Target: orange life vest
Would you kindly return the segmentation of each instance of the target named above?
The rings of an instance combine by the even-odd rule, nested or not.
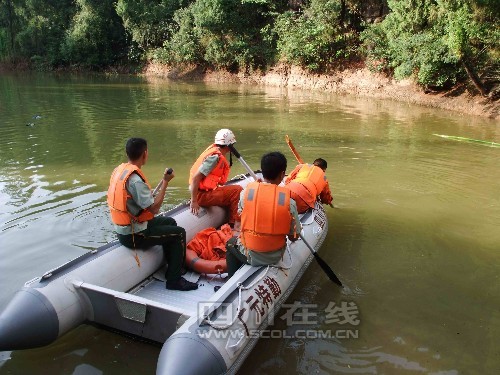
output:
[[[292,218],[290,211],[290,191],[286,188],[271,184],[257,182],[253,182],[247,185],[244,195],[244,204],[241,219],[241,231],[240,238],[242,243],[246,248],[259,252],[267,252],[279,250],[286,244],[286,236],[290,230],[290,225]]]
[[[288,182],[286,186],[301,198],[311,207],[313,207],[318,195],[321,193],[327,184],[325,172],[320,167],[308,164],[303,164],[294,179]]]
[[[214,190],[217,186],[225,184],[229,175],[230,167],[228,162],[217,146],[214,144],[212,144],[201,154],[193,165],[190,170],[189,185],[191,185],[193,177],[197,173],[199,168],[205,159],[209,156],[214,155],[218,155],[219,157],[218,163],[212,171],[200,181],[199,190],[209,191],[210,190]]]
[[[150,189],[150,186],[145,176],[137,166],[129,163],[123,163],[113,170],[111,177],[107,197],[107,202],[110,210],[112,222],[118,225],[130,225],[132,221],[143,222],[151,220],[154,216],[148,209],[142,210],[138,216],[133,216],[127,209],[127,200],[131,198],[131,197],[126,188],[126,182],[132,173],[137,173]]]

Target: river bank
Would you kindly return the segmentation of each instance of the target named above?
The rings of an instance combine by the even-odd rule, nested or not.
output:
[[[412,104],[454,111],[458,113],[485,117],[496,120],[500,120],[500,106],[498,100],[494,101],[472,93],[463,84],[448,91],[436,93],[427,93],[410,80],[397,81],[380,73],[374,73],[364,66],[357,66],[327,75],[319,74],[312,74],[298,67],[279,65],[264,73],[231,73],[224,71],[205,70],[198,67],[180,69],[150,62],[141,73],[146,76],[159,77],[175,80],[214,82],[226,82],[276,86],[290,89],[315,90],[331,93],[356,95],[357,96],[396,100]]]
[[[409,79],[398,81],[381,73],[371,72],[368,68],[361,64],[329,74],[313,74],[295,66],[281,65],[276,66],[263,73],[259,72],[251,73],[232,73],[225,71],[205,69],[198,67],[174,68],[161,64],[150,62],[136,74],[148,77],[157,77],[165,79],[185,81],[223,82],[271,86],[291,89],[320,91],[329,93],[353,95],[362,97],[394,100],[411,104],[453,111],[459,114],[464,114],[489,118],[495,120],[500,120],[500,101],[490,99],[469,91],[467,85],[461,84],[447,91],[437,92],[427,92]],[[0,74],[22,72],[33,70],[28,63],[14,64],[2,63],[0,67]],[[116,68],[108,68],[103,74],[130,74],[130,67],[122,66]],[[86,69],[64,68],[55,71],[67,73],[83,73]]]

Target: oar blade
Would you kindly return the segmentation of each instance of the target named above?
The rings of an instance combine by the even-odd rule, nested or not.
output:
[[[343,287],[343,285],[333,271],[323,259],[315,252],[313,252],[313,254],[317,262],[327,275],[331,281],[335,283],[341,287]]]

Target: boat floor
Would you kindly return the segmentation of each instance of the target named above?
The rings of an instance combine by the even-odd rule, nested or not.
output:
[[[228,277],[227,273],[220,275],[213,275],[199,274],[193,271],[186,273],[183,277],[192,282],[197,282],[199,286],[197,290],[186,292],[165,289],[165,277],[166,265],[150,277],[128,292],[128,293],[159,303],[163,304],[174,309],[181,309],[187,312],[191,315],[198,313],[201,302],[208,302],[216,291],[215,287],[219,287],[223,286]],[[299,216],[303,225],[310,224],[314,218],[310,210]]]
[[[208,301],[216,291],[219,288],[223,285],[227,279],[227,274],[217,275],[201,275],[195,272],[189,272],[182,276],[187,280],[198,283],[198,289],[186,292],[182,291],[169,290],[165,288],[164,270],[160,270],[128,293],[150,300],[187,311],[192,315],[198,313],[199,303]]]

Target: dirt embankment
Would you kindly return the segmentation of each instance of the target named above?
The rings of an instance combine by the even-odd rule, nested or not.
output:
[[[434,93],[426,93],[410,80],[397,81],[380,74],[371,72],[365,67],[361,66],[340,71],[330,75],[312,74],[298,67],[293,67],[282,65],[277,66],[264,73],[246,74],[242,73],[234,74],[223,71],[208,71],[198,68],[174,69],[158,64],[149,64],[142,73],[148,76],[156,76],[176,80],[188,80],[193,81],[242,83],[283,87],[292,89],[319,90],[330,93],[347,94],[374,98],[389,99],[425,106],[455,111],[466,114],[488,117],[500,121],[500,106],[498,100],[494,101],[471,93],[462,85],[446,92]]]

